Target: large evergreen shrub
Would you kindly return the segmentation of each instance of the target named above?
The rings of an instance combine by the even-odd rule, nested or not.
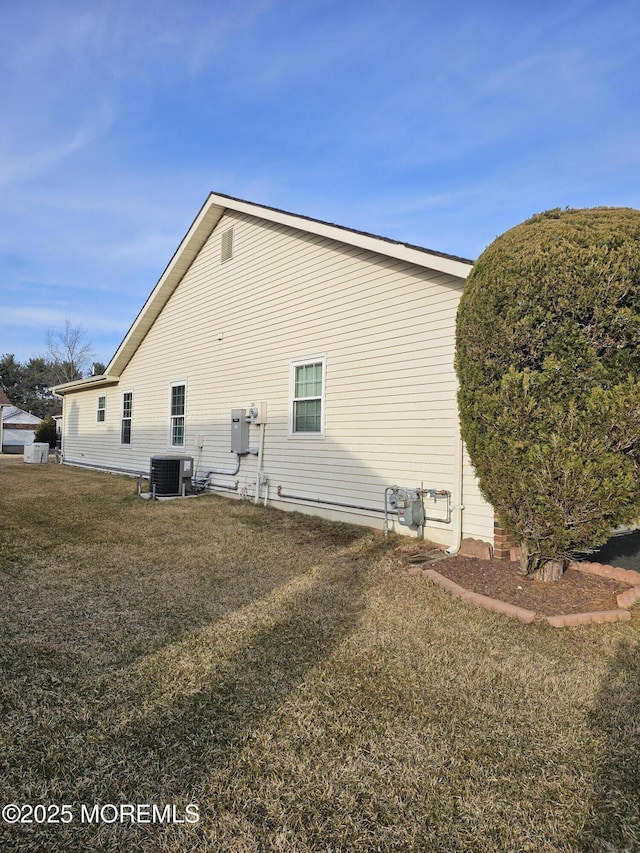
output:
[[[57,428],[56,423],[53,417],[48,415],[39,424],[35,431],[35,442],[48,443],[50,448],[55,448],[57,440]]]
[[[467,281],[458,311],[456,368],[459,381],[459,403],[462,433],[485,497],[493,505],[506,529],[521,543],[521,565],[526,574],[534,574],[551,561],[560,560],[574,551],[599,546],[609,537],[612,527],[640,516],[640,210],[597,208],[582,210],[553,210],[537,215],[500,236],[481,254]]]

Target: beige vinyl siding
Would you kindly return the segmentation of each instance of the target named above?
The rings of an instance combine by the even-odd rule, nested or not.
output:
[[[453,490],[456,431],[456,384],[453,369],[455,314],[463,284],[462,279],[237,212],[226,212],[121,375],[119,385],[99,391],[107,397],[105,424],[95,424],[96,390],[69,394],[65,401],[65,459],[127,470],[148,471],[150,455],[169,452],[169,400],[172,381],[187,384],[185,453],[194,456],[200,476],[213,468],[232,469],[236,458],[230,453],[230,409],[266,400],[268,417],[262,466],[269,479],[269,500],[277,504],[276,489],[310,498],[381,508],[386,485]],[[291,362],[311,359],[326,354],[324,438],[288,437]],[[487,539],[493,535],[482,496],[470,486],[465,491],[465,534]],[[131,446],[120,445],[121,392],[125,388],[134,394]],[[240,490],[253,494],[259,461],[252,455],[243,458],[237,478]],[[327,509],[326,515],[381,525],[383,516]],[[452,524],[431,524],[425,535],[445,544],[451,541]],[[221,233],[233,226],[233,257],[221,264]],[[251,426],[250,445],[258,447],[259,429]],[[205,437],[202,451],[197,447],[199,435]],[[218,476],[213,481],[228,484],[229,478]],[[313,504],[307,508],[317,513],[323,508]]]
[[[464,516],[464,532],[466,536],[493,542],[494,511],[492,506],[485,501],[480,491],[473,467],[465,447],[463,459],[463,503],[465,507]]]

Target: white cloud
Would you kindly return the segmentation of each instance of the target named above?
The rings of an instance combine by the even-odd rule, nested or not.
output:
[[[0,154],[0,187],[4,187],[27,179],[31,180],[37,177],[39,173],[49,169],[61,160],[65,159],[82,148],[88,143],[90,136],[85,130],[79,130],[65,141],[51,147],[43,148],[28,153],[8,155]]]
[[[64,327],[67,319],[75,326],[80,326],[92,332],[123,333],[128,327],[127,322],[120,317],[109,316],[102,310],[98,311],[85,307],[72,309],[45,307],[6,305],[0,304],[0,327],[24,327],[37,328],[46,330]]]

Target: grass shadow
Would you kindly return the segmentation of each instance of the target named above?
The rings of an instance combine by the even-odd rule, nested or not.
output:
[[[189,690],[154,704],[146,702],[148,692],[153,692],[153,678],[117,677],[70,720],[52,719],[49,731],[40,723],[22,754],[13,754],[11,763],[29,778],[42,780],[40,790],[30,789],[30,798],[80,803],[175,803],[180,806],[203,799],[222,803],[226,793],[219,783],[229,764],[268,715],[273,714],[286,699],[358,624],[368,583],[366,573],[348,561],[340,561],[317,572],[308,586],[297,591],[281,604],[272,621]],[[217,815],[202,814],[200,823],[191,827],[121,825],[45,827],[0,827],[2,850],[128,851],[208,849]],[[255,825],[257,837],[264,831],[264,815],[258,802],[247,800],[243,806],[245,823]]]
[[[592,727],[603,742],[603,751],[581,849],[585,853],[633,853],[640,850],[640,645],[627,641],[622,641],[602,684],[590,720]]]

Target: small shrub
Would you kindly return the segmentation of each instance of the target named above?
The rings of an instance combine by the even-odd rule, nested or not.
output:
[[[57,439],[57,433],[56,422],[52,416],[46,416],[41,422],[35,430],[35,442],[48,443],[50,448],[55,448]]]

